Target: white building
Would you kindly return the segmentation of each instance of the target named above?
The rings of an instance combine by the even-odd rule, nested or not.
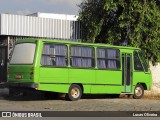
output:
[[[41,17],[44,18],[49,18],[62,20],[66,20],[77,21],[78,17],[79,16],[74,15],[60,14],[44,13],[36,12],[38,13],[34,13],[27,16]]]
[[[6,81],[7,73],[7,60],[9,57],[14,44],[17,39],[30,38],[34,38],[53,39],[63,39],[68,40],[79,41],[81,37],[80,27],[80,23],[81,22],[77,21],[78,16],[72,15],[59,14],[43,13],[36,13],[29,15],[25,16],[21,15],[5,14],[0,14],[0,82]]]

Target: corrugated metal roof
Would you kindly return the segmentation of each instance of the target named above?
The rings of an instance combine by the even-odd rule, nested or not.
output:
[[[66,20],[77,21],[78,17],[77,15],[70,15],[66,14],[62,14],[48,13],[44,13],[39,12],[31,14],[27,15],[29,16],[33,16],[38,17],[48,18],[57,19]]]
[[[9,14],[0,14],[0,35],[7,35],[20,36],[39,37],[44,38],[48,38],[67,39],[80,39],[80,22],[72,20],[68,20],[56,19],[46,18],[30,16],[26,16]]]

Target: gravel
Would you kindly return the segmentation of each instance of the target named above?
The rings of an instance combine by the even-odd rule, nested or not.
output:
[[[107,97],[104,95],[88,95],[86,98],[86,96],[81,99],[77,101],[66,101],[63,99],[52,99],[48,100],[41,96],[40,94],[32,96],[29,95],[25,96],[19,95],[11,97],[8,97],[8,89],[0,89],[0,109],[1,111],[8,110],[12,111],[10,110],[16,111],[14,110],[21,111],[68,111],[160,111],[160,98],[150,98],[150,97],[139,99],[135,99],[124,97],[125,96],[118,98],[111,98]]]

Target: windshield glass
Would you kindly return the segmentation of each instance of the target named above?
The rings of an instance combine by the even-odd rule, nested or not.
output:
[[[11,64],[32,64],[34,60],[34,56],[35,52],[36,44],[32,43],[21,43],[23,44],[19,44],[15,45],[12,57],[10,63]]]
[[[149,66],[145,58],[143,53],[141,52],[143,51],[139,51],[140,59],[141,57],[142,62],[145,72],[148,72],[148,68]]]

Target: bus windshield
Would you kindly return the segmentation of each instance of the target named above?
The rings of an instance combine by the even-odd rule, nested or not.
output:
[[[23,43],[15,45],[14,49],[10,63],[11,64],[32,64],[34,60],[34,56],[35,52],[36,44],[32,43]]]
[[[145,58],[143,53],[141,52],[143,51],[139,51],[140,59],[141,57],[142,62],[145,72],[148,72],[148,68],[149,66]]]

